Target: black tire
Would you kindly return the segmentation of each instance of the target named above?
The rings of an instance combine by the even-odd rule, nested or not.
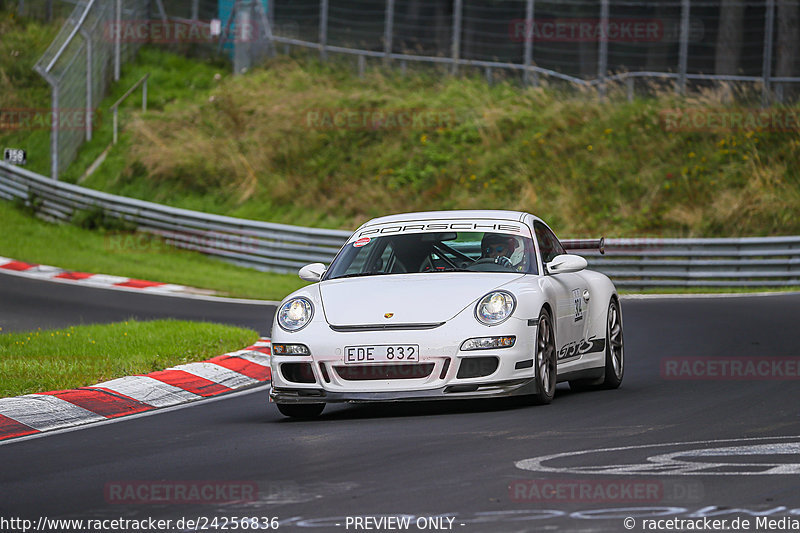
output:
[[[295,418],[300,418],[307,419],[314,418],[320,415],[324,409],[325,405],[324,403],[318,404],[293,404],[277,403],[278,410],[285,416]]]
[[[537,328],[536,349],[534,356],[534,367],[537,392],[531,398],[534,404],[540,405],[549,404],[553,400],[557,379],[557,366],[555,340],[555,334],[551,318],[547,310],[543,309],[540,314]]]
[[[624,343],[621,312],[619,303],[617,299],[612,298],[609,307],[606,328],[606,343],[605,376],[601,386],[606,389],[616,389],[621,385],[624,374]]]

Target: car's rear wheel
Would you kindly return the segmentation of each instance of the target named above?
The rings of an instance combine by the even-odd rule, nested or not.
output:
[[[295,418],[314,418],[320,415],[324,409],[325,404],[292,404],[278,403],[277,406],[279,411],[285,416]]]
[[[622,323],[619,303],[616,299],[612,299],[609,304],[607,315],[604,371],[602,376],[596,379],[571,380],[569,384],[572,391],[578,392],[601,389],[614,389],[620,386],[624,373],[624,353]]]
[[[617,299],[612,299],[609,305],[607,321],[606,344],[605,376],[601,387],[608,389],[614,389],[620,387],[624,374],[624,353],[622,321],[619,303]]]
[[[537,391],[532,397],[533,402],[537,404],[548,404],[553,400],[557,379],[557,371],[555,341],[555,334],[551,318],[548,312],[543,309],[538,319],[537,338],[535,360],[535,378]]]

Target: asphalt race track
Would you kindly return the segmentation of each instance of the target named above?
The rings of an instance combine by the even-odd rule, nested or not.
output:
[[[275,305],[244,304],[198,299],[166,296],[136,292],[113,290],[37,280],[16,276],[0,274],[0,325],[4,332],[32,330],[38,328],[58,328],[91,323],[108,323],[132,318],[144,320],[168,318],[225,323],[257,330],[264,336],[270,329],[275,309]]]
[[[274,516],[285,531],[648,531],[646,520],[674,518],[707,522],[679,523],[668,531],[712,530],[714,518],[745,531],[758,531],[756,520],[784,520],[775,531],[789,531],[793,520],[800,520],[800,390],[798,377],[800,294],[758,297],[624,300],[623,305],[627,364],[624,384],[620,390],[574,393],[562,383],[551,406],[534,407],[517,400],[328,407],[320,420],[288,421],[266,402],[266,388],[154,414],[0,445],[0,517],[41,518],[172,520],[169,531],[243,529],[242,517],[258,517],[262,530]],[[19,327],[40,322],[43,327],[73,321],[112,320],[122,316],[199,318],[257,326],[265,317],[251,317],[252,309],[212,306],[185,299],[86,291],[77,300],[67,287],[54,288],[0,277],[3,322],[11,316]],[[758,375],[738,374],[738,379],[720,379],[715,366],[693,367],[691,376],[672,372],[687,360],[708,362],[707,356],[753,364],[767,362]],[[210,486],[218,489],[194,503],[173,495],[180,490]],[[410,523],[381,521],[389,516],[409,519]]]

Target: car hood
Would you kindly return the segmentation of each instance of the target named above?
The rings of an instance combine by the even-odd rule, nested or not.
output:
[[[524,275],[457,272],[453,273],[438,273],[398,274],[331,280],[320,283],[319,288],[325,316],[330,325],[346,325],[433,324],[447,321],[488,292],[519,279]],[[387,313],[393,314],[389,319]]]

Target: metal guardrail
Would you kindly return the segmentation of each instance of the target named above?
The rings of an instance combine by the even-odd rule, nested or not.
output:
[[[110,194],[61,182],[0,162],[0,197],[7,200],[20,199],[29,202],[36,197],[37,213],[54,220],[67,221],[79,210],[101,209],[107,215],[116,217],[134,225],[141,231],[162,237],[167,243],[176,247],[209,254],[231,262],[265,271],[292,272],[310,262],[329,262],[349,236],[351,232],[294,226],[242,219],[188,210]]]
[[[110,194],[61,182],[0,162],[0,198],[8,200],[20,199],[29,203],[35,198],[39,215],[62,221],[69,220],[77,210],[101,209],[104,214],[125,220],[144,232],[162,237],[170,245],[211,255],[231,262],[265,271],[292,272],[310,262],[330,262],[351,232],[268,223],[198,212]],[[635,289],[653,287],[773,287],[800,286],[800,236],[784,237],[697,239],[605,239],[605,255],[583,251],[591,267],[610,276],[619,287]]]

